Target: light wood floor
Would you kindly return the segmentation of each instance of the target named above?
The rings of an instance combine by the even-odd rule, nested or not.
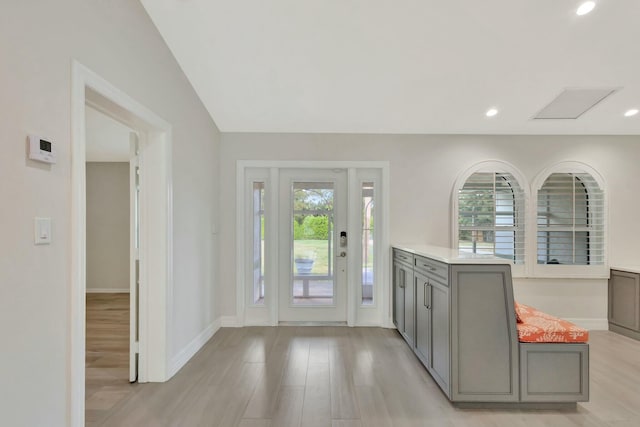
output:
[[[89,293],[86,299],[86,380],[85,402],[86,410],[85,417],[87,426],[99,425],[108,417],[115,406],[133,394],[137,385],[129,384],[129,294],[125,293],[109,294]]]
[[[330,426],[335,427],[406,426],[459,427],[469,426],[504,427],[582,426],[635,427],[640,426],[640,343],[610,332],[591,332],[591,402],[579,404],[576,410],[487,410],[457,409],[451,405],[402,340],[395,330],[371,328],[323,327],[251,327],[238,329],[221,329],[205,347],[169,382],[162,384],[142,384],[135,388],[129,398],[117,404],[100,426],[238,426],[245,427]]]

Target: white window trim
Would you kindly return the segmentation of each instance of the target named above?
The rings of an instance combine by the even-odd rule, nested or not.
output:
[[[512,264],[512,277],[526,277],[529,272],[529,264],[531,264],[529,241],[531,235],[528,230],[530,222],[530,190],[524,175],[514,166],[506,162],[498,160],[487,160],[475,164],[463,171],[457,178],[451,194],[451,228],[450,247],[457,248],[459,231],[458,220],[458,192],[464,185],[471,175],[475,173],[509,173],[516,179],[524,194],[524,210],[522,214],[525,220],[524,239],[525,256],[523,264]]]
[[[264,201],[265,215],[265,238],[268,233],[267,226],[270,219],[271,208],[268,195],[271,191],[270,173],[269,169],[264,168],[262,169],[252,169],[247,171],[245,177],[245,186],[243,195],[245,198],[245,206],[252,209],[247,209],[243,212],[246,229],[245,236],[250,236],[254,234],[253,225],[253,195],[253,183],[258,182],[263,182],[266,196]],[[253,266],[249,261],[253,256],[253,247],[250,245],[246,245],[247,252],[246,256],[245,274],[247,278],[251,277],[253,270]],[[246,298],[246,307],[251,308],[263,308],[266,304],[266,294],[264,303],[259,304],[255,303],[253,294],[247,287]],[[265,263],[265,285],[270,277],[270,273],[267,269],[268,265]],[[247,286],[251,280],[247,279]]]
[[[562,161],[549,166],[542,170],[535,178],[532,183],[532,200],[536,202],[531,204],[529,215],[530,219],[527,223],[527,236],[537,236],[537,199],[539,190],[551,174],[558,173],[585,173],[591,175],[602,191],[604,200],[603,207],[603,229],[604,237],[603,246],[604,259],[602,265],[555,265],[537,264],[537,239],[532,238],[528,239],[529,245],[527,249],[527,261],[531,268],[532,277],[543,278],[571,278],[580,279],[584,278],[595,279],[609,279],[608,255],[609,251],[609,233],[608,220],[609,216],[608,195],[608,190],[604,179],[595,169],[585,163],[574,161]]]

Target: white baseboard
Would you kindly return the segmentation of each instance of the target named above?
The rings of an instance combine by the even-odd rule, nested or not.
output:
[[[381,326],[380,322],[357,322],[352,326],[357,327],[381,327]]]
[[[273,326],[270,322],[266,321],[247,321],[243,326],[247,327],[249,326],[253,326],[264,327]],[[232,326],[235,327],[237,326]]]
[[[130,293],[130,289],[128,288],[119,289],[109,288],[86,288],[86,293]]]
[[[385,328],[392,329],[396,329],[396,327],[391,318],[388,318],[387,320],[386,318],[380,327]]]
[[[605,318],[567,318],[566,320],[575,324],[585,329],[590,330],[608,330],[608,320]]]
[[[243,326],[238,320],[237,316],[221,316],[219,319],[221,323],[221,327],[241,327]]]
[[[167,380],[174,376],[213,336],[221,327],[220,319],[217,319],[213,322],[199,334],[188,344],[172,359]]]

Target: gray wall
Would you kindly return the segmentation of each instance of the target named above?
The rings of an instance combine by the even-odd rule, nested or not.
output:
[[[116,291],[129,292],[129,251],[130,245],[129,236],[130,220],[129,163],[121,162],[89,162],[86,166],[87,214],[86,218],[87,230],[86,254],[87,272],[87,291],[102,292]]]

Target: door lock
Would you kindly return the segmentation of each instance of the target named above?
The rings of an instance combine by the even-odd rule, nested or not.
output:
[[[341,251],[338,256],[339,257],[346,257],[346,255],[347,255],[345,251]]]

